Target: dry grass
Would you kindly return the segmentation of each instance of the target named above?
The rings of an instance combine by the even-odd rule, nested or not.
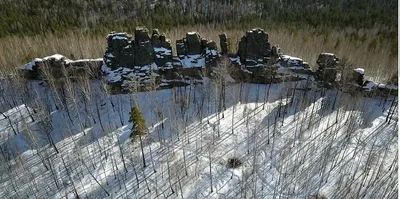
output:
[[[359,30],[357,31],[349,29],[331,32],[317,35],[314,30],[299,30],[295,31],[286,29],[271,29],[263,28],[269,33],[271,45],[279,44],[283,53],[302,58],[314,68],[318,54],[322,52],[331,52],[336,54],[341,58],[346,60],[351,64],[353,68],[361,67],[366,69],[366,74],[375,80],[380,81],[385,81],[395,74],[397,74],[397,56],[390,56],[389,49],[390,45],[389,41],[380,41],[371,49],[370,44],[374,42],[377,30]],[[36,57],[42,57],[57,53],[74,59],[87,58],[95,58],[102,57],[106,47],[105,33],[102,35],[89,35],[78,32],[67,31],[63,35],[49,34],[45,35],[20,37],[12,36],[0,38],[0,69],[11,69],[28,62]],[[172,45],[175,49],[175,40],[179,39],[184,37],[186,32],[195,30],[199,32],[202,37],[216,41],[219,45],[219,40],[218,35],[225,31],[233,44],[234,49],[229,49],[234,53],[237,49],[237,44],[241,36],[244,35],[246,30],[224,30],[224,27],[213,25],[199,25],[192,27],[180,27],[165,32],[172,42]],[[365,40],[361,42],[352,40],[348,35],[353,32],[360,36],[366,35]]]

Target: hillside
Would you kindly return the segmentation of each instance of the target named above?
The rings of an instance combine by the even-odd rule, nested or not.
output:
[[[221,100],[220,90],[210,79],[201,85],[140,93],[112,95],[103,92],[99,80],[82,87],[77,83],[72,84],[73,88],[63,96],[57,95],[40,81],[29,81],[26,88],[2,79],[3,92],[8,94],[2,96],[1,141],[1,180],[0,193],[2,198],[110,198],[272,198],[280,197],[303,198],[318,193],[330,198],[397,198],[398,144],[397,112],[393,107],[396,98],[366,98],[354,96],[335,90],[321,89],[307,81],[263,85],[257,84],[236,84],[226,87],[224,108],[218,108]],[[132,106],[140,107],[149,130],[148,135],[144,137],[144,157],[147,164],[144,168],[139,142],[130,142],[129,135],[132,127],[127,120]],[[235,169],[227,168],[228,158],[237,158],[243,165]]]

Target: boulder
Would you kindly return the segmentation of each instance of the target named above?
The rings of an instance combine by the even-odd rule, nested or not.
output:
[[[339,63],[339,59],[337,58],[335,54],[331,53],[321,53],[318,57],[318,58],[316,62],[320,69],[321,68],[335,68],[337,67]]]
[[[310,69],[309,64],[301,59],[301,58],[289,56],[290,55],[281,55],[281,58],[280,62],[282,66],[290,69],[290,70],[298,72],[307,70],[311,73]]]
[[[352,75],[351,79],[352,83],[354,83],[360,86],[363,86],[365,81],[364,78],[364,69],[360,68],[356,68],[358,69],[354,69]]]

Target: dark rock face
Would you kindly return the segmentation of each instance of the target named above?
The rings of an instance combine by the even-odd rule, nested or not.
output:
[[[221,54],[224,55],[228,54],[228,50],[227,35],[224,33],[219,35],[220,43],[221,50]]]
[[[254,66],[258,64],[262,64],[270,60],[273,55],[276,57],[277,59],[278,50],[276,49],[272,55],[272,51],[271,45],[269,42],[269,35],[262,29],[257,29],[253,29],[247,31],[245,36],[242,37],[239,43],[238,55],[240,56],[241,63],[245,63],[247,67],[248,66]]]
[[[132,36],[127,34],[128,33],[115,33],[113,32],[107,35],[107,45],[108,43],[104,57],[104,61],[108,67],[112,69],[116,69],[120,67],[124,67],[131,68],[135,64],[134,59],[134,51],[132,39]]]
[[[146,28],[142,27],[138,27],[135,31],[135,40],[132,39],[132,36],[126,33],[117,33],[111,32],[107,37],[107,41],[108,45],[104,57],[104,61],[108,67],[114,70],[120,67],[123,67],[132,69],[136,66],[147,66],[156,63],[160,67],[171,67],[172,63],[172,49],[170,41],[165,35],[159,33],[157,29],[153,30],[151,37],[149,36],[149,32]]]
[[[134,56],[135,58],[134,62],[135,66],[141,66],[150,65],[150,64],[154,63],[154,51],[152,43],[151,43],[147,28],[139,27],[135,30]]]
[[[186,56],[187,54],[186,39],[187,38],[182,38],[184,39],[176,40],[176,48],[178,57],[181,57],[179,58]]]
[[[206,63],[210,63],[218,57],[217,46],[215,42],[213,41],[207,41],[202,48],[204,49],[203,51],[205,55]]]
[[[135,30],[135,41],[138,43],[142,42],[146,42],[150,40],[150,35],[149,37],[148,29],[145,27],[137,27]],[[157,29],[156,32],[158,32]]]
[[[215,42],[204,38],[201,38],[199,33],[195,32],[187,32],[186,37],[178,40],[176,40],[176,44],[177,54],[182,67],[186,68],[195,67],[193,68],[205,67],[206,64],[213,62],[219,55],[217,51],[217,46]]]
[[[317,81],[320,81],[326,83],[331,83],[335,82],[338,72],[339,59],[334,54],[330,53],[321,53],[318,57],[317,61],[316,62],[318,66],[318,68],[316,72],[316,77]]]
[[[170,40],[163,34],[160,35],[157,29],[153,29],[152,40],[152,44],[154,49],[155,57],[155,62],[158,66],[162,68],[164,67],[171,68],[173,59],[172,54],[172,48]]]
[[[274,62],[272,63],[276,63],[278,61],[281,54],[281,51],[279,46],[278,45],[274,45],[273,47],[272,45],[271,52],[271,60]]]
[[[188,32],[186,35],[186,41],[187,51],[187,55],[193,55],[200,54],[202,53],[201,42],[201,38],[199,34],[200,33],[194,32]]]
[[[364,77],[364,69],[360,68],[356,68],[358,69],[354,69],[352,73],[352,76],[350,81],[360,86],[363,86],[364,82],[365,82]]]
[[[243,36],[240,41],[239,43],[238,54],[239,58],[240,56],[240,61],[241,63],[245,63],[246,61],[246,54],[247,42],[247,38],[244,36]]]

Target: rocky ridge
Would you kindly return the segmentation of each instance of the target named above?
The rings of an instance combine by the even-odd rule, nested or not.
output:
[[[295,81],[309,79],[325,87],[338,87],[343,90],[362,91],[384,95],[397,93],[397,85],[388,85],[373,82],[364,78],[364,70],[360,68],[354,70],[351,76],[345,79],[342,77],[343,67],[338,57],[331,53],[322,53],[318,56],[316,72],[311,70],[309,64],[300,58],[284,55],[278,45],[270,45],[269,36],[263,29],[256,28],[248,31],[240,40],[237,54],[228,54],[227,34],[219,34],[221,51],[218,53],[216,42],[202,38],[198,32],[188,32],[185,37],[176,41],[176,51],[177,56],[173,56],[173,52],[170,39],[156,29],[153,30],[151,37],[147,28],[139,27],[135,30],[134,39],[131,34],[111,32],[106,36],[107,46],[103,59],[71,60],[58,54],[42,58],[37,58],[25,65],[20,67],[28,78],[40,79],[41,75],[47,68],[56,77],[68,76],[75,77],[84,74],[94,78],[102,76],[105,81],[118,90],[127,90],[134,85],[143,90],[168,88],[178,86],[183,86],[193,83],[200,83],[204,77],[214,78],[213,74],[218,72],[217,68],[226,68],[224,76],[228,75],[232,80],[237,82],[241,81],[255,83],[275,83],[285,81]]]

